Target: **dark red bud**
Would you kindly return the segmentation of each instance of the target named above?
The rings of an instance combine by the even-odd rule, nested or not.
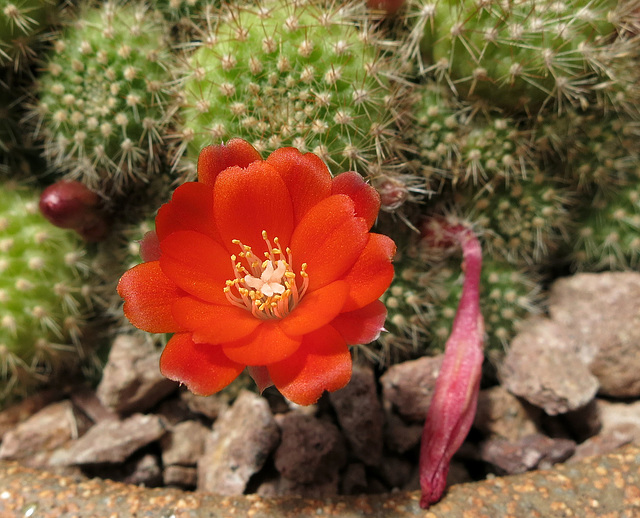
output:
[[[402,6],[405,2],[405,0],[367,0],[367,3],[370,8],[380,10],[390,15],[396,13]]]
[[[72,229],[79,233],[84,240],[91,242],[100,241],[106,237],[110,229],[109,221],[104,211],[98,195],[79,182],[73,181],[61,180],[47,187],[40,196],[39,207],[44,217],[54,225],[61,228]]]
[[[46,188],[40,196],[39,207],[41,212],[53,225],[63,228],[77,229],[86,225],[88,217],[98,211],[99,198],[97,194],[88,189],[85,185],[79,182],[62,180],[55,183]]]

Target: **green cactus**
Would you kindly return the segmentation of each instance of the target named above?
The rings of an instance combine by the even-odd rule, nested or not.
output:
[[[388,358],[391,350],[395,353],[431,354],[442,351],[451,331],[461,293],[464,274],[460,268],[460,257],[450,250],[430,249],[415,236],[395,263],[396,275],[392,284],[382,298],[388,310],[387,333],[381,337],[379,347]],[[538,275],[529,268],[516,267],[507,261],[485,256],[483,262],[480,305],[485,321],[486,345],[489,350],[502,351],[516,332],[521,321],[529,314],[540,312],[542,297]]]
[[[302,2],[265,0],[259,3],[227,4],[203,23],[202,45],[192,54],[185,75],[182,137],[188,141],[189,160],[193,161],[203,146],[233,137],[245,138],[264,154],[287,144],[317,154],[336,172],[354,168],[375,177],[379,168],[393,156],[390,151],[403,111],[400,87],[394,80],[401,76],[402,61],[385,53],[364,18],[359,25],[354,20],[367,14],[362,5],[352,2],[342,5],[318,1]]]
[[[619,103],[622,97],[630,95],[630,104],[637,100],[637,65],[629,65],[629,60],[638,59],[627,52],[628,42],[632,37],[619,34],[622,21],[616,9],[617,0],[558,0],[524,0],[506,3],[498,0],[477,1],[473,0],[412,0],[407,17],[412,28],[407,51],[417,53],[416,46],[420,45],[423,70],[446,81],[459,96],[469,99],[479,98],[511,110],[526,109],[530,114],[547,104],[561,109],[566,103],[581,106],[599,104],[605,95]]]
[[[636,269],[640,263],[640,168],[635,182],[631,182],[626,186],[606,195],[601,193],[593,201],[582,204],[576,212],[576,222],[577,230],[571,242],[570,259],[577,270],[590,271]]]
[[[68,178],[80,180],[93,190],[108,195],[121,193],[125,187],[149,181],[158,170],[164,156],[169,115],[167,108],[171,98],[170,86],[172,57],[166,42],[167,26],[142,4],[107,2],[99,8],[84,8],[75,23],[66,28],[61,37],[54,42],[54,50],[47,59],[37,92],[39,99],[34,116],[44,142],[44,153],[51,166],[65,172]]]
[[[456,100],[441,86],[429,81],[417,89],[413,111],[415,120],[409,135],[419,152],[423,175],[432,183],[436,181],[449,183],[456,187],[472,184],[478,188],[495,179],[512,179],[525,178],[537,172],[536,158],[531,145],[532,131],[516,120],[502,116],[497,110],[490,112],[486,106]]]
[[[0,13],[0,67],[10,67],[16,72],[22,72],[27,71],[28,66],[36,60],[41,45],[46,38],[46,31],[57,21],[58,13],[58,8],[54,0],[13,0],[2,2]]]
[[[455,206],[460,208],[475,225],[483,237],[484,253],[517,265],[543,264],[565,239],[571,225],[570,208],[574,202],[572,190],[559,179],[540,172],[533,176],[510,182],[504,181],[496,182],[478,191],[471,188],[458,190],[454,194]]]
[[[83,247],[75,233],[52,226],[38,211],[38,192],[4,181],[0,186],[0,401],[23,395],[39,384],[49,381],[89,360],[92,352],[81,346],[80,336],[83,323],[88,316],[91,293],[88,264]]]

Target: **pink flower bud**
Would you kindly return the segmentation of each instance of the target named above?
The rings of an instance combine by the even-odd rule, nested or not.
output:
[[[429,408],[423,431],[420,455],[420,482],[422,493],[420,504],[425,509],[440,499],[444,491],[451,459],[466,437],[471,426],[476,412],[483,359],[484,324],[479,305],[479,291],[482,257],[479,241],[472,231],[461,224],[448,225],[445,220],[433,220],[425,227],[426,239],[444,246],[450,246],[453,239],[462,249],[465,277],[462,293],[451,334],[445,346],[444,360],[436,384],[434,396]]]

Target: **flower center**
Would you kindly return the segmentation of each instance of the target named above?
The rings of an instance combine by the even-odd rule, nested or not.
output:
[[[262,319],[271,319],[282,318],[292,311],[305,294],[309,282],[306,270],[307,265],[303,262],[299,274],[303,281],[299,288],[293,268],[292,251],[288,247],[283,252],[277,237],[273,240],[275,246],[272,246],[265,230],[262,235],[268,251],[264,252],[265,261],[256,256],[250,247],[234,238],[233,243],[239,246],[242,251],[237,255],[232,255],[231,260],[236,279],[227,280],[224,289],[227,299],[234,305],[249,310],[256,317]]]

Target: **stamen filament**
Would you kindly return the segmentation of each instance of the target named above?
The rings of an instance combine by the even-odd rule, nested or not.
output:
[[[235,239],[231,242],[240,247],[240,253],[230,256],[235,278],[226,282],[223,290],[229,302],[235,306],[251,311],[252,315],[260,319],[282,319],[293,310],[306,292],[309,282],[309,277],[306,271],[307,264],[303,262],[299,274],[302,279],[302,284],[299,289],[295,274],[292,270],[293,260],[291,249],[287,247],[283,253],[278,237],[273,238],[274,247],[269,239],[266,231],[262,231],[262,236],[268,250],[264,253],[265,260],[261,261],[253,252],[251,247],[243,244],[240,240]]]

